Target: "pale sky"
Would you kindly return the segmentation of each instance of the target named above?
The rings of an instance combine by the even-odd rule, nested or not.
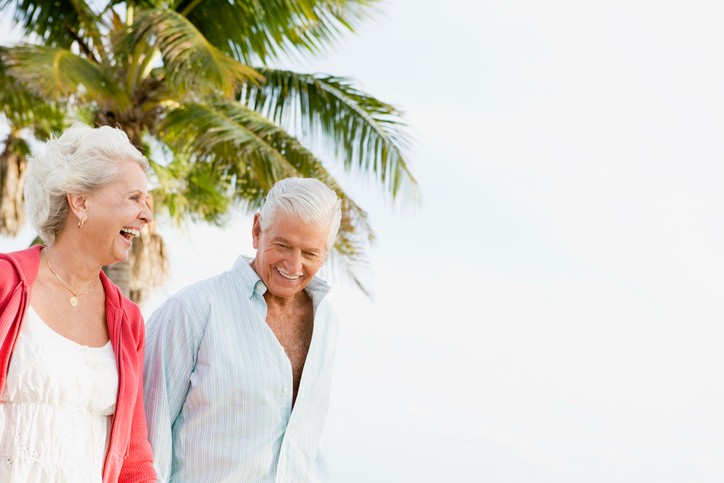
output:
[[[419,206],[391,208],[374,188],[364,185],[349,189],[370,217],[379,239],[373,251],[375,302],[339,284],[330,296],[341,321],[332,403],[324,443],[339,483],[642,483],[710,483],[724,481],[724,327],[724,226],[720,212],[724,204],[724,4],[717,1],[670,2],[639,0],[598,2],[511,0],[470,1],[386,0],[376,16],[320,60],[298,64],[295,69],[354,77],[369,92],[404,109],[417,144],[410,158],[423,197]],[[172,260],[172,280],[143,307],[147,316],[166,297],[184,285],[229,268],[238,253],[251,255],[249,218],[241,217],[225,229],[198,227],[182,233],[163,225]],[[1,251],[24,247],[33,236],[27,230],[18,240],[0,240]]]

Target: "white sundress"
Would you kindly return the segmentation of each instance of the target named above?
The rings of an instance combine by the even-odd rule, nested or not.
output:
[[[83,346],[60,335],[47,326],[33,309],[29,307],[12,355],[5,386],[0,399],[0,483],[98,483],[102,481],[102,474],[117,396],[118,376],[115,357],[110,341],[101,348]]]

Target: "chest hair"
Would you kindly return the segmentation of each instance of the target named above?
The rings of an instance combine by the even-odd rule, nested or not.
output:
[[[303,371],[304,366],[311,342],[313,331],[313,313],[311,300],[288,309],[273,306],[268,307],[266,322],[283,348],[291,363],[293,379],[293,403],[296,399]]]

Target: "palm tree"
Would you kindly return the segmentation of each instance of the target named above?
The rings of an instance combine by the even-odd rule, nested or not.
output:
[[[14,19],[33,42],[0,47],[0,90],[15,84],[27,95],[43,101],[37,105],[58,106],[67,119],[80,118],[98,125],[121,126],[152,163],[155,207],[176,222],[187,220],[220,223],[232,203],[250,210],[259,206],[274,181],[289,176],[317,177],[334,189],[343,201],[343,223],[334,259],[362,290],[367,288],[355,269],[364,261],[365,246],[375,238],[364,211],[348,195],[309,146],[331,145],[330,153],[348,172],[359,172],[376,180],[393,199],[415,192],[416,184],[403,155],[408,140],[399,110],[357,89],[350,80],[328,75],[306,74],[273,68],[272,63],[284,56],[316,53],[365,17],[375,0],[182,0],[166,2],[155,0],[108,1],[64,0],[0,0],[0,9],[14,6]],[[153,228],[134,249],[135,266],[115,267],[126,274],[146,271],[138,257],[157,259],[164,246]],[[33,136],[44,134],[38,126],[24,126],[6,114],[11,130],[6,151],[19,127],[29,127]],[[142,283],[124,288],[138,300],[150,280],[141,277]],[[30,103],[22,111],[43,118]],[[3,197],[18,197],[8,188],[3,188]]]
[[[51,131],[61,129],[63,122],[63,112],[56,106],[46,103],[41,99],[33,95],[11,77],[7,76],[2,64],[0,64],[0,115],[7,120],[8,133],[0,157],[0,236],[16,236],[24,221],[24,213],[22,209],[22,186],[27,165],[27,158],[30,152],[28,131],[32,131],[37,138],[44,139],[48,137]]]

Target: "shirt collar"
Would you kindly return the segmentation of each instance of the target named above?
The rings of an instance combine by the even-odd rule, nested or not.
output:
[[[266,292],[267,288],[259,276],[250,265],[253,259],[247,256],[241,255],[237,259],[233,267],[232,271],[238,278],[243,288],[243,292],[250,298],[256,293],[261,297]],[[329,292],[331,288],[329,284],[319,277],[315,276],[304,289],[311,298],[316,306]]]

